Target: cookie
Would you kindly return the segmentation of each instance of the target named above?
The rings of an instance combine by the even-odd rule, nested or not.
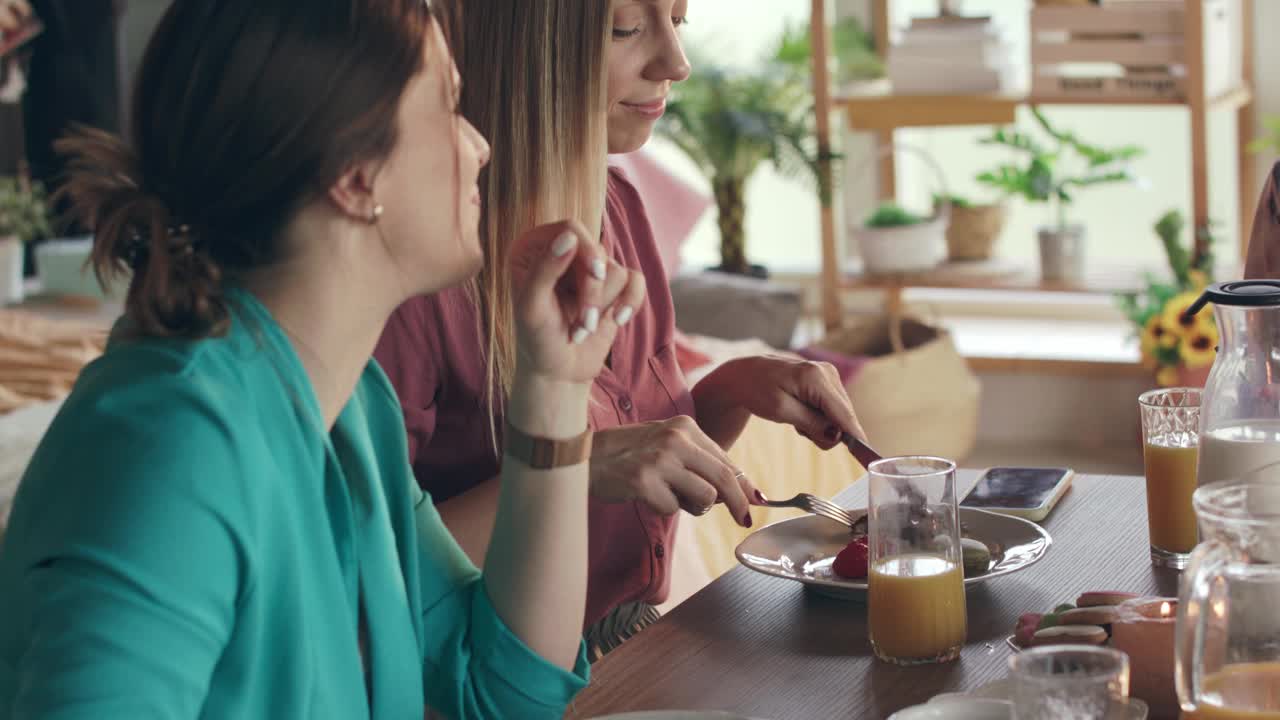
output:
[[[1050,645],[1073,644],[1102,645],[1107,642],[1108,636],[1105,630],[1098,626],[1090,625],[1061,625],[1037,631],[1031,638],[1031,646],[1036,647]]]
[[[1139,597],[1139,595],[1133,593],[1110,591],[1099,591],[1097,592],[1087,592],[1082,594],[1076,602],[1077,607],[1081,608],[1103,606],[1116,606],[1128,600]]]
[[[1060,625],[1086,625],[1107,626],[1116,621],[1117,608],[1113,606],[1091,606],[1069,610],[1060,614]]]

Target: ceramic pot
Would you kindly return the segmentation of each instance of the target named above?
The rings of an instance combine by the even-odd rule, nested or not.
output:
[[[1085,271],[1085,250],[1086,234],[1083,225],[1069,225],[1061,228],[1040,228],[1038,235],[1042,279],[1048,282],[1077,283],[1084,279]]]

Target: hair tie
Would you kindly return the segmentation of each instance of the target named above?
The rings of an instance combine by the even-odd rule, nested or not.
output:
[[[180,224],[175,226],[170,226],[167,231],[169,246],[175,255],[185,256],[193,254],[196,249],[196,240],[193,236],[192,230],[190,226],[186,224]]]
[[[169,251],[175,256],[184,257],[192,255],[200,248],[200,240],[189,224],[182,223],[169,226],[166,231],[166,239]],[[135,271],[141,270],[149,257],[151,247],[146,236],[135,227],[125,248],[124,259],[127,265]]]

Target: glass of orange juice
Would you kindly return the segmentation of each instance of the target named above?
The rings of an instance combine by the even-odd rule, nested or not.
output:
[[[955,463],[939,458],[916,456],[883,459],[869,465],[869,513],[870,569],[868,580],[869,629],[873,650],[879,659],[902,666],[950,661],[958,658],[966,637],[967,622],[955,480]]]
[[[1199,446],[1199,422],[1202,390],[1195,388],[1169,388],[1143,393],[1139,399],[1144,441],[1144,458],[1150,550],[1153,566],[1185,569],[1198,540],[1197,520],[1191,499],[1197,487],[1197,465]]]

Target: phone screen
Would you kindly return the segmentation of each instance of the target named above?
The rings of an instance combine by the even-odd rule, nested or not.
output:
[[[964,506],[979,508],[1034,509],[1047,504],[1054,494],[1058,484],[1066,478],[1070,471],[1062,468],[991,468],[960,504]]]

